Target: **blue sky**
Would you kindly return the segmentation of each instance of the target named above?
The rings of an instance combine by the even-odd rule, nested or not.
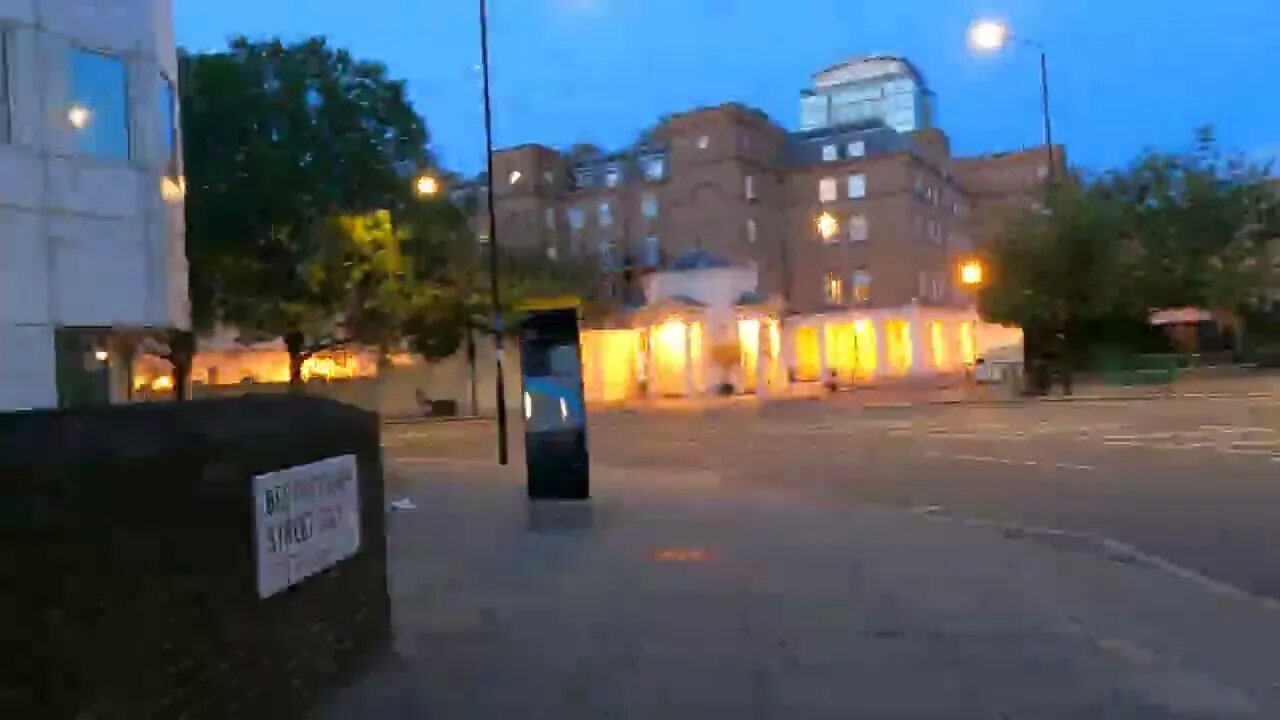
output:
[[[1145,147],[1176,148],[1188,144],[1193,126],[1212,122],[1225,145],[1265,158],[1280,152],[1280,0],[897,0],[490,0],[495,144],[593,142],[610,148],[625,145],[660,113],[736,100],[761,108],[786,127],[796,127],[799,92],[814,71],[853,56],[875,53],[903,54],[916,61],[939,98],[940,122],[957,153],[979,153],[1034,144],[1040,141],[1038,56],[1030,49],[1014,48],[995,56],[976,57],[965,47],[965,28],[972,17],[995,16],[1048,47],[1055,140],[1067,144],[1070,161],[1094,170],[1120,164]],[[418,110],[428,118],[436,152],[450,168],[474,173],[483,162],[477,17],[475,0],[176,0],[178,40],[195,51],[219,48],[230,35],[301,37],[319,33],[361,56],[386,62],[394,76],[406,79]]]

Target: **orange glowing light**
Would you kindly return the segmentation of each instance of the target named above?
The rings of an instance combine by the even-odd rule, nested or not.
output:
[[[700,548],[665,548],[653,552],[652,560],[659,562],[685,563],[700,562],[705,562],[712,559],[713,555],[707,550]]]

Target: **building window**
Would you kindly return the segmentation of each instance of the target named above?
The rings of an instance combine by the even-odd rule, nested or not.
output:
[[[862,242],[867,240],[869,235],[867,219],[865,215],[859,214],[851,215],[848,221],[848,228],[849,240],[852,242]]]
[[[920,299],[929,299],[929,291],[930,273],[922,270],[918,272],[918,290],[917,297]]]
[[[663,156],[651,156],[643,159],[643,168],[646,179],[651,180],[660,180],[664,176],[665,166],[665,162]]]
[[[613,245],[612,241],[606,239],[600,241],[598,245],[598,251],[600,266],[602,270],[608,271],[614,269],[614,258]]]
[[[744,190],[746,199],[751,200],[756,199],[756,195],[754,183],[754,175],[746,175],[744,181]]]
[[[835,178],[822,178],[819,184],[819,198],[820,202],[825,203],[835,202],[837,195],[837,182]]]
[[[659,265],[660,257],[660,248],[658,236],[650,234],[646,237],[644,243],[644,256],[643,260],[645,265],[655,267]]]
[[[611,165],[606,169],[605,176],[605,186],[612,188],[617,186],[621,180],[621,170],[616,166]]]
[[[542,177],[545,184],[549,185],[553,185],[555,182],[555,175],[553,171],[549,170],[544,170],[542,173]]]
[[[558,259],[558,253],[557,249],[555,245],[548,245],[546,248],[546,256],[549,261],[556,262]]]
[[[584,211],[580,208],[571,208],[568,212],[568,218],[571,230],[575,231],[580,231],[584,225]]]
[[[655,193],[647,192],[642,196],[641,205],[641,212],[643,217],[651,219],[656,218],[658,214],[658,200]]]
[[[757,242],[757,224],[756,220],[752,218],[748,218],[746,221],[746,238],[748,243],[753,244]]]
[[[865,267],[861,267],[853,272],[851,279],[853,298],[855,302],[860,305],[866,304],[870,301],[871,279],[871,274]]]
[[[598,211],[598,222],[603,227],[607,227],[612,225],[611,207],[609,202],[603,202],[599,204]]]
[[[11,122],[11,108],[9,82],[10,68],[10,34],[6,29],[0,28],[0,143],[8,143],[12,141]]]
[[[161,101],[160,99],[161,126],[164,137],[166,164],[165,175],[176,181],[181,176],[181,151],[178,134],[178,107],[174,84],[165,74],[160,73],[160,81]]]
[[[554,230],[556,225],[555,221],[556,217],[555,208],[546,208],[544,211],[544,221],[547,229]]]
[[[825,162],[829,162],[834,161],[838,158],[836,145],[832,144],[827,144],[822,146],[822,160]]]
[[[704,150],[709,147],[709,140],[710,140],[708,135],[700,135],[697,140],[697,147]]]
[[[865,174],[855,174],[849,176],[847,180],[847,197],[852,199],[863,198],[866,194],[866,179]]]
[[[942,232],[941,223],[936,220],[928,220],[928,233],[930,240],[937,244],[941,244],[942,238]]]
[[[66,118],[74,133],[75,147],[79,152],[99,158],[125,160],[130,157],[131,143],[129,126],[127,69],[122,59],[101,53],[73,48],[70,59],[71,75],[66,110]]]
[[[846,148],[848,157],[853,158],[865,157],[865,141],[858,140],[848,143]]]
[[[573,176],[576,188],[587,188],[592,186],[594,182],[594,175],[591,168],[587,167],[581,167],[573,169]]]
[[[844,303],[844,294],[843,281],[839,274],[834,272],[828,272],[824,278],[824,296],[827,303],[834,305],[839,305]]]

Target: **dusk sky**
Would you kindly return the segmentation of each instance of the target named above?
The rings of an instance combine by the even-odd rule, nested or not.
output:
[[[1033,50],[1016,46],[994,56],[975,56],[965,45],[965,30],[971,18],[993,16],[1048,47],[1054,141],[1065,142],[1071,162],[1094,170],[1120,164],[1145,147],[1185,147],[1195,125],[1213,123],[1223,144],[1262,159],[1280,155],[1280,0],[1070,0],[909,0],[866,2],[844,0],[490,0],[495,142],[499,147],[534,141],[554,146],[589,141],[611,149],[626,145],[659,114],[735,100],[760,108],[787,129],[798,125],[799,93],[815,71],[857,55],[904,54],[920,67],[938,98],[939,122],[960,155],[1010,149],[1040,142],[1038,58]],[[233,34],[294,39],[317,33],[363,57],[385,61],[393,76],[406,79],[418,110],[427,117],[436,151],[445,165],[471,174],[483,165],[478,32],[475,0],[176,0],[178,42],[193,50],[217,49]]]

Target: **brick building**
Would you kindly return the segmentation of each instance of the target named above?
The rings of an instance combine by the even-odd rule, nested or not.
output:
[[[992,238],[1012,215],[1035,204],[1048,172],[1045,147],[970,158],[952,157],[945,133],[927,125],[932,113],[914,113],[917,129],[903,133],[870,112],[860,119],[789,132],[758,110],[733,103],[672,115],[644,143],[619,153],[574,157],[537,144],[497,151],[494,158],[496,216],[501,247],[543,253],[554,259],[584,257],[601,268],[601,292],[623,303],[636,301],[637,274],[666,266],[680,254],[699,248],[758,268],[761,294],[782,296],[795,311],[810,312],[832,307],[968,304],[955,271],[974,246]],[[906,73],[913,97],[933,97],[916,69],[907,62],[877,56],[830,68],[815,76],[815,85],[853,75],[864,95],[875,72],[854,72],[873,63],[889,88]],[[1065,153],[1056,147],[1054,156],[1060,166]]]

